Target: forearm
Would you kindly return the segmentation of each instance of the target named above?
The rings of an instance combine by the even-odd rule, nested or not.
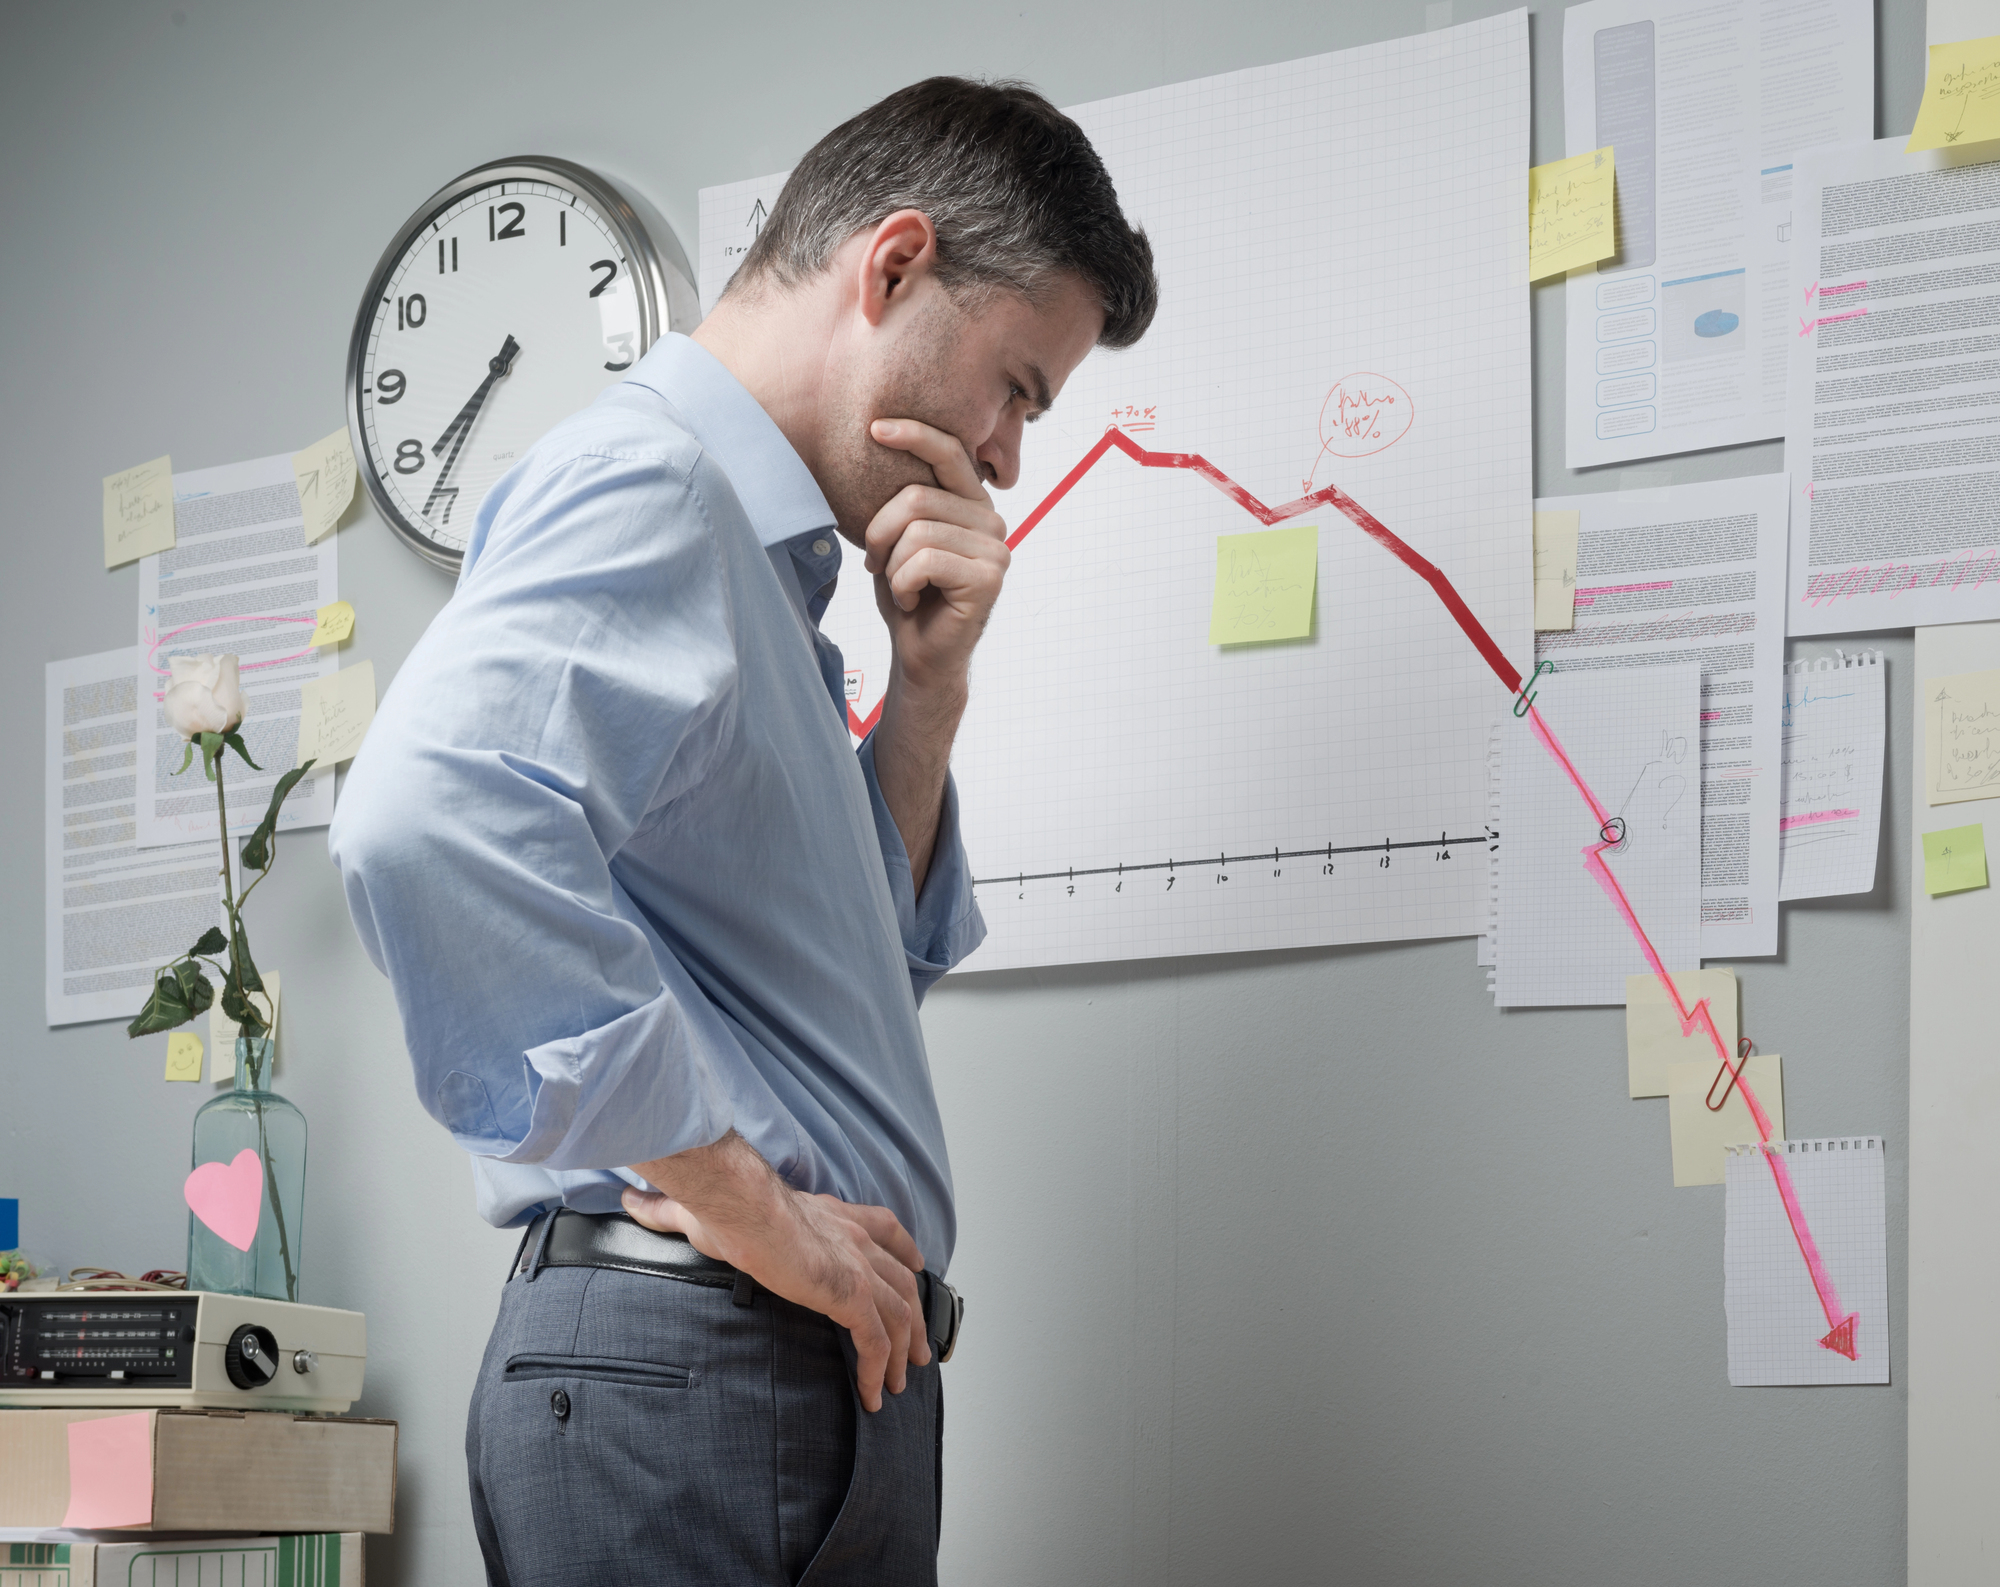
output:
[[[874,742],[874,764],[878,786],[903,841],[915,894],[921,895],[938,834],[952,745],[968,696],[963,676],[925,684],[912,683],[900,665],[893,668]]]
[[[767,1162],[733,1127],[719,1141],[681,1153],[632,1165],[632,1169],[655,1188],[689,1210],[723,1243],[735,1246],[745,1232],[768,1229],[779,1215],[785,1186]]]

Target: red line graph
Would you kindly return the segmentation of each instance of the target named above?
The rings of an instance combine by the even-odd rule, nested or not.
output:
[[[1851,1359],[1858,1359],[1854,1336],[1858,1314],[1845,1313],[1809,1229],[1783,1155],[1771,1146],[1772,1124],[1720,1035],[1704,998],[1689,1009],[1602,854],[1623,836],[1531,702],[1525,712],[1535,736],[1560,766],[1598,822],[1600,841],[1582,850],[1585,864],[1637,941],[1646,962],[1663,985],[1685,1035],[1702,1030],[1724,1069],[1732,1076],[1757,1126],[1765,1157],[1830,1330],[1818,1343]],[[1021,523],[1006,543],[1016,549],[1081,479],[1114,447],[1144,468],[1187,470],[1199,475],[1264,525],[1275,525],[1322,505],[1331,506],[1425,581],[1510,694],[1521,694],[1522,677],[1442,572],[1334,485],[1272,509],[1197,453],[1154,452],[1140,447],[1118,428],[1108,430]],[[850,725],[859,721],[849,706]]]

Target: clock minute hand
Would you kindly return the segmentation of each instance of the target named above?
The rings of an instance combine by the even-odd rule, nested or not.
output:
[[[432,447],[433,455],[439,455],[449,443],[451,450],[439,472],[424,509],[426,517],[442,495],[455,498],[457,489],[446,484],[478,413],[495,383],[509,372],[512,362],[521,349],[515,338],[509,334],[497,355],[489,361],[488,374]]]

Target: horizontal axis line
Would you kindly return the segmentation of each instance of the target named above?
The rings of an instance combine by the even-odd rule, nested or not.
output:
[[[1042,873],[1022,873],[973,879],[973,887],[1024,883],[1029,880],[1069,880],[1085,877],[1195,868],[1270,859],[1333,857],[1351,854],[1381,853],[1393,849],[1424,849],[1485,843],[1490,834],[1482,833],[1474,837],[1446,838],[1339,847],[1329,845],[1298,851],[1259,851],[1231,856],[1223,854],[1214,857],[1062,870]]]

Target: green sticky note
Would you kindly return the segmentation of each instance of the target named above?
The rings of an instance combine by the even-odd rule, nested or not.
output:
[[[1981,823],[1923,834],[1926,893],[1934,896],[1988,886],[1988,872]]]
[[[1215,646],[1305,637],[1310,634],[1317,565],[1317,527],[1305,526],[1217,537],[1217,570],[1208,642]]]

